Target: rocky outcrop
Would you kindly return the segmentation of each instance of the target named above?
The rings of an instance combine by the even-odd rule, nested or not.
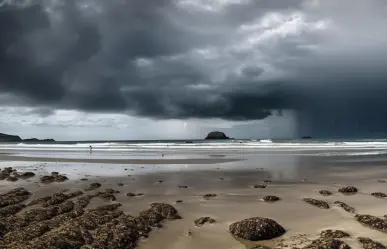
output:
[[[334,204],[335,204],[342,208],[346,211],[350,213],[355,213],[355,208],[352,207],[345,203],[341,201],[335,201]]]
[[[280,236],[284,234],[285,230],[282,226],[272,219],[259,217],[251,218],[236,222],[230,225],[229,228],[230,232],[236,237],[252,241],[267,240],[275,238]]]
[[[0,133],[0,142],[32,142],[30,143],[40,142],[51,143],[56,141],[53,139],[38,139],[36,138],[22,139],[18,136],[14,135],[11,135]]]
[[[368,249],[386,249],[387,247],[380,243],[369,238],[365,237],[358,237],[357,239],[362,246],[363,248]]]
[[[387,232],[387,221],[377,217],[370,215],[355,215],[355,219],[362,224],[381,231],[386,232]]]
[[[280,200],[280,198],[276,196],[264,196],[263,199],[265,202],[275,202]]]
[[[0,142],[21,142],[22,140],[19,136],[13,135],[11,135],[0,133]]]
[[[338,190],[340,192],[344,194],[354,194],[358,192],[358,189],[356,187],[352,186],[345,186],[347,187],[343,187]]]
[[[328,196],[332,195],[332,192],[331,192],[327,190],[320,190],[319,193],[320,194],[324,196]]]
[[[310,204],[323,209],[329,209],[329,205],[325,201],[313,199],[314,198],[303,198],[304,201]]]
[[[196,219],[194,222],[195,225],[199,227],[207,223],[211,223],[209,224],[215,223],[215,220],[210,217],[203,217]]]
[[[230,138],[226,136],[225,133],[218,131],[212,131],[214,132],[210,132],[205,139],[228,139]]]
[[[379,198],[386,198],[387,196],[387,194],[380,192],[373,192],[375,193],[371,193],[371,195],[376,197]]]

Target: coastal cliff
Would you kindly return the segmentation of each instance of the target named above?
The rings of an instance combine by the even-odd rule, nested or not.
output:
[[[16,135],[12,135],[0,133],[0,142],[55,142],[55,140],[53,139],[39,139],[35,138],[23,139]]]
[[[0,142],[21,142],[22,140],[19,136],[13,135],[11,135],[0,133]]]

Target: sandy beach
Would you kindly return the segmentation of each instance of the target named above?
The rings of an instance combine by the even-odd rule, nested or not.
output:
[[[370,194],[377,192],[387,193],[387,157],[364,156],[360,157],[327,157],[298,153],[253,153],[240,155],[233,153],[215,156],[210,153],[204,153],[200,157],[176,159],[154,155],[147,159],[98,159],[86,154],[83,158],[70,158],[14,155],[10,154],[2,154],[0,158],[0,168],[11,167],[20,173],[33,172],[35,176],[13,182],[5,179],[0,182],[2,195],[13,189],[22,187],[31,193],[22,203],[27,204],[33,200],[65,190],[69,193],[82,190],[82,196],[97,193],[85,208],[86,211],[103,205],[122,204],[118,209],[126,215],[139,216],[141,212],[148,209],[151,203],[161,203],[168,204],[175,208],[182,219],[161,221],[162,227],[153,229],[146,238],[140,238],[136,243],[136,248],[145,249],[171,249],[218,248],[237,249],[252,248],[258,245],[265,245],[271,248],[303,248],[319,237],[321,231],[329,229],[345,231],[351,236],[341,239],[352,248],[363,248],[356,238],[365,237],[387,245],[386,229],[373,229],[357,221],[356,214],[369,215],[383,219],[387,212],[387,198],[378,198]],[[229,232],[229,226],[233,223],[250,217],[263,217],[273,219],[287,230],[282,236],[273,239],[253,242],[236,238]],[[50,175],[53,171],[69,178],[62,182],[42,183],[40,177]],[[311,198],[326,202],[330,208],[324,209],[305,202],[302,198]],[[337,191],[344,186],[354,186],[359,190],[356,194],[346,195]],[[23,208],[10,217],[22,217],[28,210],[42,208],[40,204]],[[193,222],[200,217],[212,217],[214,223],[197,226]],[[115,198],[106,200],[97,194],[110,188],[120,193],[111,193]],[[61,228],[59,223],[58,227],[50,229],[29,239],[45,239],[44,234],[49,234]],[[356,209],[353,213],[347,212],[334,202],[341,201]],[[266,196],[276,196],[280,199],[275,202],[266,202],[262,199]],[[100,183],[101,186],[91,191],[84,191],[92,183]],[[8,248],[21,248],[19,242],[10,243],[5,239]],[[4,239],[16,232],[11,229],[3,232]],[[326,197],[318,192],[326,189],[333,194]],[[33,226],[46,221],[32,221],[28,226]],[[210,198],[203,198],[208,194],[215,194]],[[137,196],[126,196],[130,192]],[[95,246],[82,248],[100,248]],[[77,198],[70,198],[74,203]],[[257,187],[265,184],[265,188]],[[6,221],[4,215],[1,221]],[[18,228],[22,232],[24,227]]]

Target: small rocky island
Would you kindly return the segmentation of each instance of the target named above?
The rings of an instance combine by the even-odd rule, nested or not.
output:
[[[32,143],[39,142],[55,142],[55,140],[53,139],[43,139],[43,140],[35,138],[23,139],[19,136],[15,135],[11,135],[0,133],[0,142],[34,142]]]
[[[209,140],[210,139],[228,139],[230,138],[226,136],[225,133],[218,131],[212,131],[214,132],[210,132],[205,139]]]

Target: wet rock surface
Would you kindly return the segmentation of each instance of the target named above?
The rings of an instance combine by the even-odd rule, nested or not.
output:
[[[302,248],[305,249],[351,249],[351,247],[343,241],[331,238],[320,238],[313,241],[312,242],[312,243]]]
[[[76,192],[71,192],[67,194],[63,192],[54,193],[52,196],[47,196],[36,199],[28,203],[28,206],[36,205],[39,204],[43,206],[44,207],[60,204],[69,199],[77,197],[83,194],[83,192],[81,191],[74,191]]]
[[[343,202],[339,201],[335,201],[334,204],[335,204],[342,208],[346,211],[350,213],[355,213],[356,210],[354,210],[356,209]]]
[[[126,249],[135,248],[140,237],[147,237],[154,227],[162,227],[161,222],[165,220],[172,220],[181,218],[175,208],[169,204],[155,203],[135,217],[124,213],[118,209],[122,204],[106,205],[87,210],[85,209],[93,198],[99,195],[86,195],[78,196],[83,193],[79,191],[68,193],[61,192],[34,200],[32,205],[42,205],[42,208],[31,208],[23,212],[25,205],[21,203],[26,201],[31,194],[26,190],[19,188],[0,195],[2,205],[0,209],[0,248],[19,249],[54,249],[58,248],[67,249],[89,248],[98,249]],[[68,199],[78,197],[72,201]]]
[[[32,172],[18,172],[17,169],[13,169],[12,167],[7,167],[2,170],[0,170],[0,180],[6,180],[11,182],[15,182],[19,180],[20,179],[27,179],[35,176],[36,175]]]
[[[380,192],[373,192],[375,193],[371,193],[371,195],[376,197],[379,198],[386,198],[387,196],[387,194]]]
[[[236,237],[252,241],[266,240],[275,238],[280,236],[284,234],[285,230],[282,226],[272,219],[259,217],[251,218],[236,222],[230,225],[229,228],[230,232]]]
[[[213,198],[217,196],[216,194],[207,194],[202,197],[205,199],[209,199]]]
[[[343,238],[350,237],[350,235],[348,233],[341,230],[335,230],[327,229],[329,230],[324,230],[320,233],[320,237],[323,238]]]
[[[345,186],[347,187],[343,187],[338,190],[340,193],[349,194],[354,194],[358,192],[358,189],[356,187],[352,186]]]
[[[210,217],[203,217],[196,219],[194,222],[195,225],[199,227],[207,223],[211,223],[210,224],[217,222],[215,220]]]
[[[372,240],[372,239],[364,237],[358,237],[357,240],[362,246],[362,248],[367,249],[386,249],[387,247],[384,245],[378,242]]]
[[[268,196],[264,196],[263,199],[265,202],[276,202],[280,200],[280,198],[276,196],[272,196],[270,195]]]
[[[134,193],[130,192],[125,195],[129,197],[135,197],[142,196],[145,194],[141,193]]]
[[[100,183],[96,182],[94,183],[92,183],[83,190],[88,191],[90,191],[95,190],[101,187],[102,185]]]
[[[329,204],[324,201],[311,198],[303,198],[303,202],[304,201],[310,204],[320,208],[323,209],[329,209]]]
[[[23,188],[16,188],[4,194],[1,194],[0,197],[0,208],[6,207],[12,205],[21,203],[25,201],[30,198],[31,193],[25,189]]]
[[[355,215],[355,219],[362,224],[369,227],[385,232],[387,232],[387,221],[383,219],[370,215],[361,215],[357,214],[359,215]]]
[[[69,179],[64,175],[62,175],[57,172],[52,172],[51,175],[42,176],[40,179],[41,182],[45,184],[47,184],[55,182],[63,182]]]
[[[267,187],[267,185],[263,184],[257,184],[252,186],[254,187],[252,188],[259,188],[263,189]]]
[[[324,196],[328,196],[332,195],[332,192],[331,192],[327,190],[320,190],[319,193],[320,194]]]

